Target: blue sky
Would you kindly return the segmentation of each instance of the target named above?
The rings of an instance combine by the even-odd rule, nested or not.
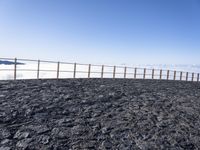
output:
[[[12,57],[54,60],[59,60],[73,62],[93,63],[138,64],[200,64],[199,58],[200,54],[200,0],[0,0],[0,57]]]

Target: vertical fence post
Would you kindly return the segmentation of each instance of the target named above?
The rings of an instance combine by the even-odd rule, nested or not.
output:
[[[176,71],[174,71],[174,80],[176,80]]]
[[[90,78],[91,66],[91,64],[89,64],[88,69],[88,78]]]
[[[167,71],[167,80],[169,80],[169,75],[170,71],[168,69]]]
[[[146,75],[146,68],[144,68],[143,79],[145,79]]]
[[[116,66],[114,66],[113,71],[113,78],[115,78],[116,68]]]
[[[101,78],[103,78],[104,72],[104,65],[102,65],[101,74]]]
[[[39,75],[40,67],[40,60],[38,60],[37,73],[37,79],[39,79]]]
[[[188,71],[186,74],[186,81],[188,81]]]
[[[14,80],[16,80],[17,68],[17,58],[13,59],[15,60],[14,63]]]
[[[192,83],[194,80],[194,73],[192,73]]]
[[[197,82],[199,82],[199,72],[197,75]]]
[[[135,68],[134,73],[134,77],[136,80],[137,76],[137,68]]]
[[[124,78],[126,78],[127,67],[125,67],[124,70]]]
[[[74,63],[74,71],[73,78],[76,78],[76,63]]]
[[[162,68],[160,71],[160,81],[162,78]]]
[[[152,69],[152,79],[154,79],[154,69]]]
[[[184,73],[180,72],[180,82],[182,79],[182,74]]]
[[[60,62],[58,62],[57,65],[57,80],[59,77],[60,66]]]

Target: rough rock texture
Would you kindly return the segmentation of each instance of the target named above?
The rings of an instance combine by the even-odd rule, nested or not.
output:
[[[62,80],[32,80],[10,81],[0,81],[0,150],[43,150],[88,149],[106,149],[133,150],[171,149],[175,150],[184,149],[192,150],[193,149],[200,149],[200,83],[173,81],[145,80],[119,79],[64,79]]]

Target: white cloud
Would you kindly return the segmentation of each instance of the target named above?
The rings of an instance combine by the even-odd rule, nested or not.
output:
[[[197,73],[200,72],[200,65],[167,65],[163,64],[159,65],[151,64],[146,64],[144,65],[134,65],[136,66],[133,66],[138,68],[137,73],[137,77],[139,78],[143,78],[143,74],[144,70],[141,68],[147,68],[146,75],[147,73],[146,78],[150,78],[152,77],[151,75],[152,71],[147,69],[163,69],[163,70],[162,74],[166,76],[162,78],[164,79],[166,78],[167,71],[165,70],[174,70],[188,72],[193,72]],[[37,62],[33,63],[34,62],[28,62],[30,63],[24,62],[27,64],[25,65],[17,65],[17,79],[36,79],[37,77]],[[56,78],[57,76],[57,63],[47,63],[41,62],[40,64],[40,68],[39,77],[42,78]],[[3,80],[13,79],[14,77],[14,65],[0,65],[0,79]],[[59,77],[62,78],[73,78],[74,64],[64,64],[60,63],[60,68]],[[87,78],[88,76],[88,65],[81,65],[77,64],[76,69],[77,72],[76,75],[77,78]],[[101,71],[102,67],[100,65],[98,66],[91,66],[91,72],[90,77],[92,77],[96,78],[101,77]],[[104,77],[107,78],[112,78],[113,76],[113,68],[112,66],[108,67],[105,66],[104,71]],[[123,78],[124,76],[124,68],[118,68],[117,66],[116,71],[116,78]],[[127,78],[133,78],[134,76],[134,68],[128,68],[127,71]],[[155,75],[158,75],[154,78],[159,78],[159,70],[155,70]],[[171,78],[172,80],[173,76],[173,72],[170,72]],[[177,76],[180,76],[180,72],[177,72]],[[189,74],[189,78],[191,78],[191,74]],[[197,76],[195,73],[195,80]],[[185,74],[182,75],[185,76]],[[176,78],[179,79],[179,77]]]

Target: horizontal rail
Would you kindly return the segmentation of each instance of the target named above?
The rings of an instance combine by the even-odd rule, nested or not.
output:
[[[18,73],[25,72],[36,72],[37,79],[39,79],[42,73],[50,72],[57,73],[55,78],[59,79],[62,74],[60,73],[73,73],[73,77],[76,78],[76,76],[80,76],[80,74],[87,74],[89,79],[92,75],[97,74],[102,78],[106,75],[110,75],[110,77],[115,78],[133,78],[138,79],[136,78],[151,79],[175,80],[188,81],[195,81],[199,82],[199,73],[189,72],[180,71],[174,70],[161,69],[151,68],[144,68],[138,67],[122,66],[102,65],[94,64],[72,63],[68,62],[43,60],[25,59],[9,58],[0,58],[0,60],[8,61],[12,61],[12,64],[8,65],[4,65],[2,69],[0,66],[0,77],[5,72],[12,72],[13,70],[13,79],[16,80],[17,78]],[[33,68],[24,68],[22,67],[27,65],[23,62],[35,62],[33,63],[37,65]],[[55,66],[51,66],[50,69],[46,69],[48,68],[47,66],[45,70],[42,66],[49,64],[55,64]],[[61,68],[66,65],[70,65],[71,66],[66,69]],[[24,63],[26,65],[18,64],[20,63]],[[14,66],[11,68],[7,67],[9,66]],[[98,67],[100,69],[98,69],[94,67]],[[83,66],[87,68],[85,68],[81,67]]]

